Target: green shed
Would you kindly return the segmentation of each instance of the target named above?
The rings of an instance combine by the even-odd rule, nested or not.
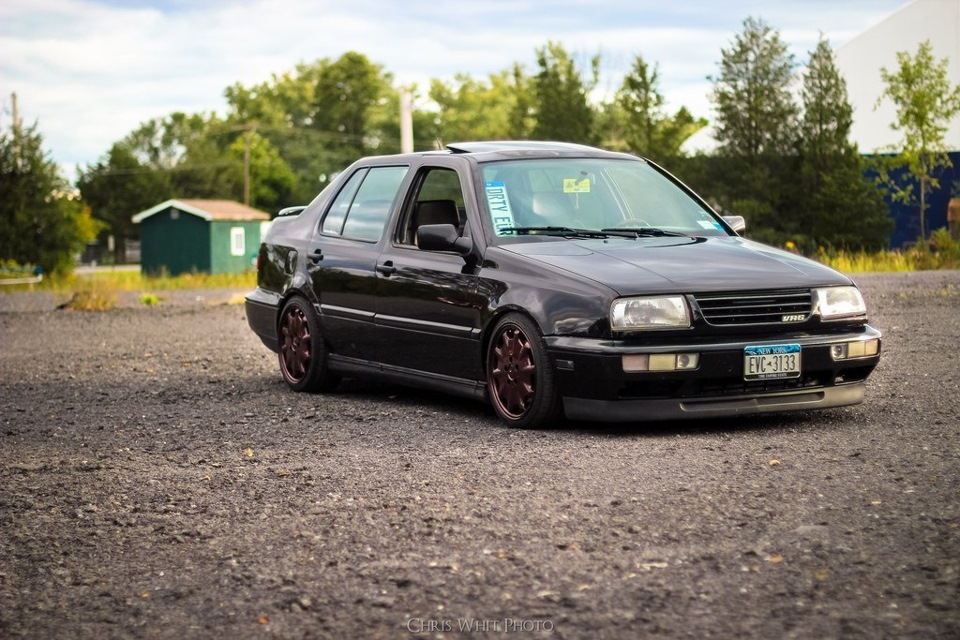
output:
[[[156,274],[164,270],[171,275],[194,272],[204,272],[213,274],[241,272],[253,268],[262,236],[270,222],[270,215],[234,201],[197,199],[172,199],[134,215],[132,221],[140,226],[141,254],[141,271],[146,274]]]

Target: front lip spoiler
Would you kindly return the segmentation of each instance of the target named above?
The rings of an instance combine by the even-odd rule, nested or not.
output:
[[[643,422],[739,416],[766,413],[830,408],[858,404],[864,401],[865,381],[816,389],[724,397],[668,399],[602,400],[564,397],[563,401],[566,417],[571,420],[602,422]]]

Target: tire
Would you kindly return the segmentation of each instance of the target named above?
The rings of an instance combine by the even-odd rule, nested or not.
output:
[[[539,331],[532,321],[520,314],[510,313],[497,322],[491,336],[486,359],[486,368],[489,397],[495,411],[501,421],[510,426],[520,428],[540,428],[548,425],[561,418],[561,402],[555,386],[555,371],[546,353],[546,346]]]
[[[278,339],[279,345],[278,358],[282,376],[290,388],[296,391],[307,391],[312,392],[333,390],[339,382],[339,377],[328,370],[327,348],[319,328],[319,322],[311,304],[301,297],[293,297],[285,304],[281,313],[278,328]]]

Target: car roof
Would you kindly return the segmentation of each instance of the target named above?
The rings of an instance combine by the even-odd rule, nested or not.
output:
[[[574,143],[552,141],[504,140],[502,141],[475,141],[447,144],[441,149],[403,154],[376,156],[369,156],[361,160],[366,163],[382,164],[408,161],[413,158],[444,156],[468,157],[477,162],[486,162],[506,159],[568,157],[602,157],[637,160],[642,158],[630,154],[605,150],[600,148]]]
[[[552,141],[510,140],[498,141],[459,142],[446,145],[447,151],[458,156],[468,154],[476,157],[478,161],[523,157],[591,156],[622,157],[626,155],[582,144]]]
[[[518,151],[578,151],[603,152],[603,150],[590,146],[573,143],[548,141],[510,140],[506,141],[492,141],[460,142],[446,145],[447,149],[454,153],[472,153]]]

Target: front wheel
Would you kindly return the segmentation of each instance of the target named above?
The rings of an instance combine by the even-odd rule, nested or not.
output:
[[[538,329],[527,317],[517,314],[507,314],[496,324],[488,347],[487,370],[488,390],[492,404],[499,418],[508,425],[520,428],[537,428],[545,426],[560,417],[561,411],[561,402],[555,386],[555,372],[546,354],[546,347]]]
[[[289,300],[282,310],[279,325],[279,362],[282,375],[287,384],[295,391],[322,391],[334,389],[340,378],[328,370],[326,345],[319,329],[319,323],[310,303],[302,298],[294,297]]]

